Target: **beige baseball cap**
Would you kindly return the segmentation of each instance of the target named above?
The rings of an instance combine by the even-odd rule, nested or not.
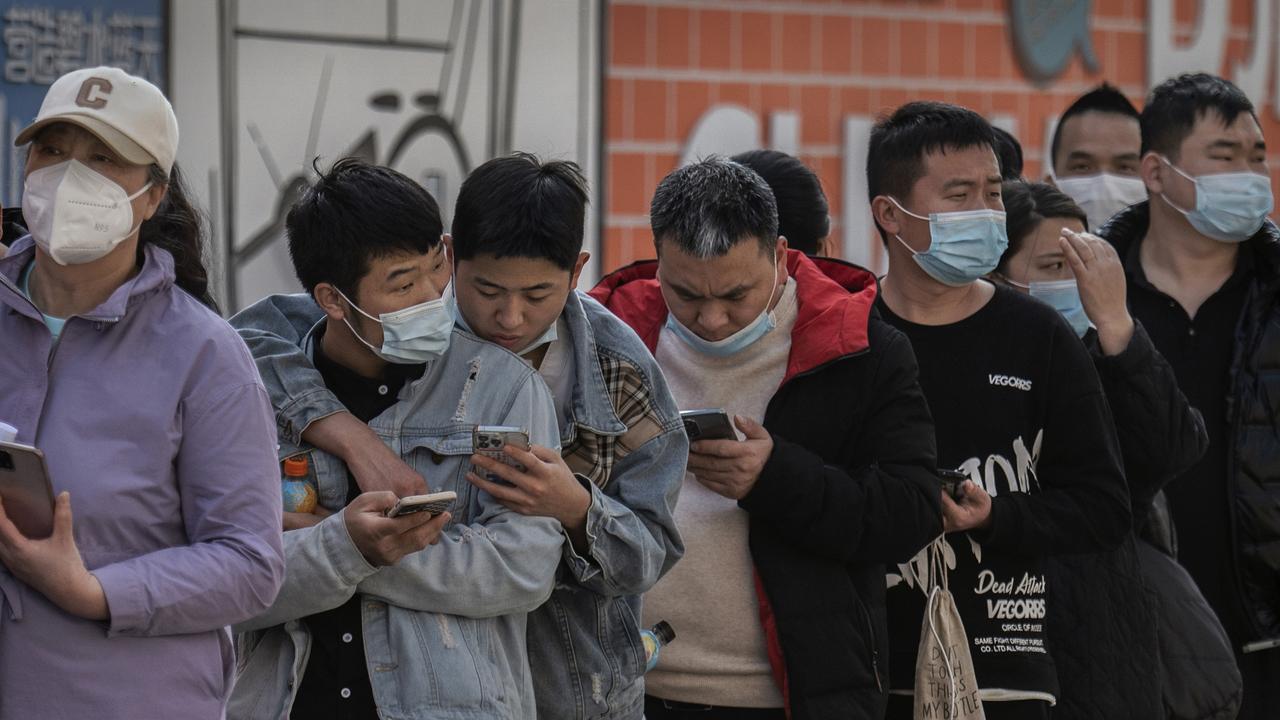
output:
[[[178,142],[177,120],[171,105],[160,89],[145,79],[131,75],[118,68],[103,66],[72,71],[58,78],[49,88],[35,121],[19,133],[14,142],[16,147],[29,143],[41,128],[57,122],[69,122],[92,132],[124,159],[135,164],[157,164],[168,174],[174,164]]]

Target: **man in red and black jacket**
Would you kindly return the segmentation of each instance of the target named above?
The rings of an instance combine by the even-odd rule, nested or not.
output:
[[[712,158],[674,171],[657,187],[650,213],[659,260],[632,265],[605,278],[592,294],[634,329],[654,353],[680,409],[723,408],[733,419],[739,438],[693,442],[676,517],[687,554],[644,598],[644,624],[667,620],[678,635],[647,679],[646,718],[880,718],[884,713],[886,680],[885,564],[906,560],[942,532],[940,485],[936,477],[934,433],[910,344],[875,314],[876,280],[868,271],[837,261],[806,258],[778,236],[775,198],[758,174],[730,160]]]

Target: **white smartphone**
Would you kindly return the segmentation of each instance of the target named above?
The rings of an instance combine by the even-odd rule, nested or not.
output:
[[[449,509],[457,497],[455,491],[443,491],[422,495],[408,496],[399,499],[394,506],[388,509],[386,513],[387,517],[393,518],[421,512],[426,512],[433,516],[438,515]]]
[[[54,499],[46,463],[42,452],[34,447],[8,442],[0,442],[0,493],[5,513],[23,535],[32,539],[46,538],[52,534]]]
[[[530,444],[527,432],[523,428],[508,426],[476,426],[473,431],[473,453],[494,459],[524,472],[525,468],[505,453],[503,448],[508,445],[529,451]],[[492,473],[484,472],[483,476],[492,482],[510,485],[507,481]]]

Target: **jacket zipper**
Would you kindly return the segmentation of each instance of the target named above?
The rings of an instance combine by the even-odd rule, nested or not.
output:
[[[873,625],[870,614],[864,603],[859,600],[859,605],[863,613],[867,628],[871,651],[872,667],[878,691],[883,694],[884,690],[881,677],[879,670],[879,658],[878,647]]]

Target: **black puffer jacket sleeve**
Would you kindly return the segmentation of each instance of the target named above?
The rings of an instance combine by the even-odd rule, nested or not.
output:
[[[765,420],[776,444],[754,489],[738,503],[757,521],[765,521],[775,527],[788,542],[818,556],[849,563],[904,562],[942,532],[940,486],[936,473],[936,445],[931,415],[918,380],[918,366],[908,339],[898,331],[874,317],[870,325],[873,351],[869,357],[855,359],[869,371],[781,389],[778,395],[791,394],[796,403],[775,403]],[[843,437],[826,434],[841,427]]]
[[[1208,447],[1208,437],[1201,414],[1192,406],[1179,388],[1172,368],[1155,347],[1142,325],[1135,321],[1133,337],[1124,351],[1114,356],[1104,356],[1096,342],[1090,344],[1090,350],[1114,418],[1128,485],[1135,526],[1140,526],[1148,515],[1155,495],[1168,483],[1200,459]]]

